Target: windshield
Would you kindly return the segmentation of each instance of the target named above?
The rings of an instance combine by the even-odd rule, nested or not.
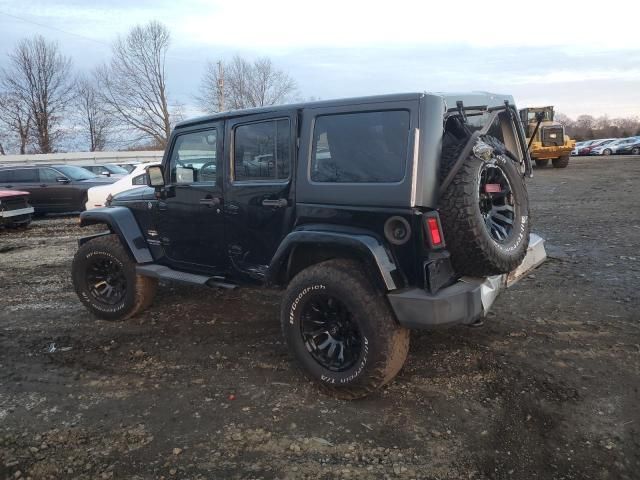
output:
[[[543,113],[543,121],[552,121],[553,119],[553,111],[551,110],[544,110],[543,112],[539,112],[531,111],[528,112],[528,121],[530,122],[537,121],[536,115],[539,113]]]
[[[81,167],[68,165],[64,166],[60,166],[55,168],[72,180],[87,180],[97,178],[97,175]]]
[[[128,170],[125,169],[117,165],[110,164],[106,164],[105,166],[104,164],[104,168],[108,170],[110,173],[115,174],[125,175],[129,173]]]

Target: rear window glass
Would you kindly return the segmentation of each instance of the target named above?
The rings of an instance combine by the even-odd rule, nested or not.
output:
[[[326,115],[317,117],[315,122],[311,164],[311,180],[317,182],[356,183],[393,183],[401,181],[404,177],[407,157],[408,139],[410,123],[410,115],[407,110],[366,112],[359,113]]]

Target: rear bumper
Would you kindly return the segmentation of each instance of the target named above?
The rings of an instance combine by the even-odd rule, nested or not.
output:
[[[521,265],[515,270],[508,274],[482,278],[463,277],[456,283],[433,294],[419,288],[413,288],[391,292],[387,295],[392,308],[399,323],[404,326],[411,329],[427,329],[461,324],[466,325],[472,324],[487,314],[493,303],[502,289],[511,285],[543,262],[546,258],[543,239],[532,233],[530,240],[528,251]]]
[[[35,211],[33,207],[26,207],[24,208],[4,211],[0,211],[0,218],[8,218],[22,215],[26,215],[31,214]]]

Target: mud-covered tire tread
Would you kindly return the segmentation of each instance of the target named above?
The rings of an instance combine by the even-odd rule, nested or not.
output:
[[[116,321],[125,320],[134,316],[143,311],[151,305],[155,296],[158,280],[152,278],[140,275],[135,272],[135,262],[122,244],[118,236],[113,234],[95,238],[82,245],[75,254],[72,265],[72,277],[75,291],[83,304],[97,317],[105,320]],[[90,250],[102,249],[113,254],[123,263],[128,279],[134,279],[133,283],[135,287],[134,296],[132,304],[122,315],[116,316],[108,315],[94,308],[82,299],[80,288],[76,281],[76,267],[77,263],[82,261],[82,257]]]
[[[521,262],[525,255],[529,240],[528,231],[520,246],[518,255],[507,258],[499,253],[486,233],[484,224],[478,220],[477,188],[476,176],[481,161],[474,157],[466,160],[440,199],[440,217],[447,247],[451,254],[451,263],[458,274],[481,277],[505,273],[515,269]],[[522,183],[522,189],[520,201],[525,207],[528,218],[528,198],[526,187],[520,177],[515,163],[510,162],[508,168],[513,168]],[[501,153],[505,151],[504,145],[498,140],[489,136],[485,136],[480,139]],[[443,151],[443,169],[449,167],[456,160],[448,155],[456,152],[451,146],[447,151]]]
[[[568,166],[570,158],[568,155],[567,155],[552,160],[553,169],[554,168],[565,168]]]
[[[396,322],[386,297],[364,274],[362,265],[357,261],[346,259],[332,259],[301,270],[290,282],[282,302],[281,311],[281,325],[284,337],[289,345],[290,352],[307,378],[314,382],[324,393],[340,399],[351,400],[364,397],[390,382],[403,367],[409,348],[410,332]],[[378,337],[371,344],[384,346],[370,355],[376,357],[357,378],[357,383],[336,387],[323,382],[305,367],[301,360],[296,355],[288,334],[289,330],[297,328],[297,324],[292,326],[289,322],[289,310],[294,297],[307,286],[319,282],[332,283],[342,289],[345,294],[361,300],[364,307],[361,316],[373,324],[370,331]],[[295,332],[291,335],[295,338]]]

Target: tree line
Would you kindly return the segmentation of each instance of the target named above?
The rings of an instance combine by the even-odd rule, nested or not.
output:
[[[111,47],[111,58],[90,72],[74,73],[72,59],[64,55],[57,44],[38,35],[20,40],[8,56],[8,65],[0,71],[0,155],[11,153],[52,153],[60,150],[71,137],[80,137],[91,151],[99,151],[117,144],[132,148],[164,149],[173,126],[182,119],[182,106],[174,102],[167,87],[166,60],[171,38],[168,27],[153,20],[147,24],[135,26],[124,36],[118,37]],[[297,94],[297,83],[285,72],[277,68],[268,57],[252,61],[236,56],[229,61],[209,61],[198,94],[193,97],[206,113],[286,103]]]
[[[555,120],[564,125],[566,133],[573,139],[579,141],[596,139],[615,138],[623,138],[633,136],[640,136],[640,119],[637,117],[632,117],[610,118],[606,115],[598,117],[590,115],[580,115],[575,120],[561,113],[556,113]]]

